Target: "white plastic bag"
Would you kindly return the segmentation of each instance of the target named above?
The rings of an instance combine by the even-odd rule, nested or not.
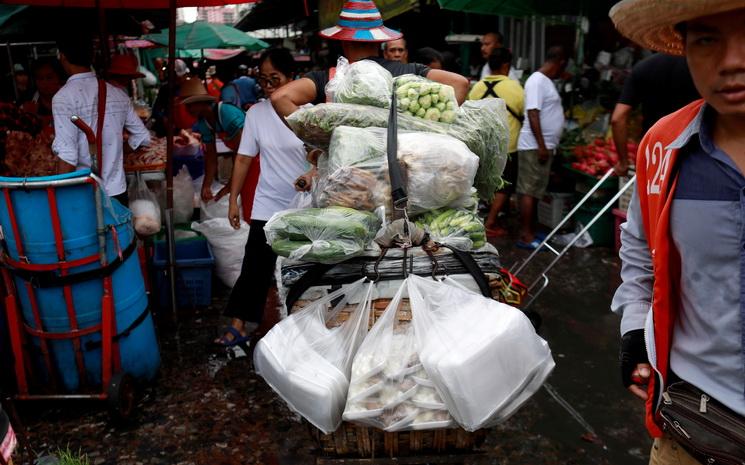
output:
[[[446,428],[454,426],[453,420],[447,411],[446,406],[419,360],[417,340],[414,333],[415,327],[409,322],[399,321],[398,314],[404,301],[405,280],[382,316],[373,327],[355,356],[347,402],[343,416],[344,420],[393,432],[395,431]]]
[[[519,310],[465,289],[453,281],[440,282],[411,275],[407,280],[413,321],[420,350],[421,362],[454,418],[466,430],[473,431],[505,421],[512,414],[539,389],[555,366],[547,342],[537,335],[529,319]]]
[[[184,164],[173,180],[173,213],[175,223],[188,223],[192,218],[194,207],[194,198],[195,192],[192,179],[186,166]]]
[[[153,235],[159,232],[161,228],[161,213],[156,196],[150,190],[138,171],[135,182],[131,187],[129,195],[130,199],[129,209],[133,212],[133,224],[136,232],[142,236],[148,236]]]
[[[232,288],[240,275],[250,226],[242,220],[239,230],[234,230],[228,219],[224,218],[215,218],[199,223],[195,222],[191,223],[191,229],[204,235],[208,241],[215,257],[216,274],[226,286]]]
[[[367,331],[374,283],[365,284],[363,279],[332,293],[314,302],[275,325],[269,333],[259,341],[254,353],[254,364],[257,372],[288,405],[320,430],[327,434],[336,430],[341,422],[348,389],[350,372],[353,358]],[[358,302],[356,308],[345,322],[334,328],[327,328],[327,322],[334,320],[346,306]]]
[[[200,221],[206,221],[215,218],[227,218],[229,210],[229,194],[225,194],[220,200],[216,201],[213,199],[206,202],[200,198]],[[224,185],[216,181],[211,186],[212,193],[214,197],[224,186]],[[238,200],[239,213],[242,219],[241,200],[239,195]]]
[[[359,104],[383,108],[389,108],[393,89],[393,78],[390,72],[372,60],[363,60],[350,64],[345,57],[339,57],[334,76],[328,83],[325,89],[330,101],[341,103]]]

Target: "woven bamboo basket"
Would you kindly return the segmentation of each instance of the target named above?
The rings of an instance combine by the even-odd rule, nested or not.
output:
[[[463,454],[472,452],[484,442],[487,430],[468,432],[459,428],[417,431],[387,432],[374,428],[343,422],[337,431],[331,434],[324,434],[309,424],[312,435],[322,453],[327,456],[344,457],[354,456],[364,458],[414,456],[425,453],[440,453]],[[374,300],[369,324],[370,328],[388,307],[391,299],[383,298]],[[502,301],[502,288],[503,283],[497,275],[487,274],[492,292],[492,297]],[[398,314],[399,323],[405,324],[411,321],[411,311],[408,299],[404,299],[399,307]],[[356,308],[355,304],[344,308],[335,319],[329,322],[329,326],[334,327],[345,322]],[[313,301],[300,299],[293,306],[290,312],[296,312]]]

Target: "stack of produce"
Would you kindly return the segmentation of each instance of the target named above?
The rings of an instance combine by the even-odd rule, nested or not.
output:
[[[451,209],[430,211],[416,219],[415,223],[420,227],[428,231],[432,239],[440,243],[450,245],[461,250],[479,249],[486,244],[485,227],[477,214],[468,211]]]
[[[607,141],[601,138],[599,138],[589,145],[576,146],[572,151],[576,161],[572,162],[571,167],[592,176],[600,177],[605,174],[608,170],[617,164],[619,160],[615,145],[612,141]],[[638,147],[636,143],[629,141],[627,144],[627,149],[629,156],[629,162],[633,165]]]
[[[298,210],[288,210],[276,213],[265,225],[267,240],[276,254],[296,260],[325,263],[337,263],[362,253],[380,227],[381,221],[375,214],[342,207],[331,207],[327,208],[313,208]]]
[[[430,81],[425,78],[413,75],[404,75],[395,79],[395,86],[399,111],[405,112],[411,115],[428,120],[449,123],[454,122],[458,106],[455,97],[453,87]]]
[[[391,191],[388,172],[386,149],[386,130],[381,128],[367,128],[339,127],[333,133],[329,153],[319,158],[319,180],[316,190],[316,200],[319,206],[343,206],[371,211],[380,207],[389,209],[391,204]],[[411,213],[423,212],[448,206],[463,207],[471,202],[471,190],[478,167],[478,158],[461,142],[447,135],[416,132],[398,134],[398,158],[406,177],[409,206]]]
[[[509,132],[506,122],[506,110],[504,102],[499,99],[486,99],[477,101],[466,101],[457,112],[455,120],[452,124],[425,120],[405,113],[398,116],[398,126],[400,131],[414,131],[448,135],[463,142],[480,159],[474,185],[482,199],[491,199],[494,192],[503,186],[501,175],[507,160],[507,151]],[[386,109],[352,104],[328,103],[298,110],[287,118],[288,123],[299,138],[309,145],[328,150],[333,131],[340,126],[347,126],[359,128],[387,128],[389,114]]]

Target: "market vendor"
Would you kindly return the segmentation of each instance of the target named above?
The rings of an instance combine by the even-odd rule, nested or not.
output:
[[[229,184],[222,189],[214,196],[211,187],[216,178],[217,172],[217,154],[216,141],[219,136],[223,143],[235,153],[239,147],[243,130],[245,115],[241,109],[231,104],[217,101],[217,98],[209,94],[202,82],[198,79],[188,79],[181,85],[181,98],[189,113],[197,119],[196,127],[201,136],[206,149],[205,154],[205,172],[201,192],[201,197],[204,202],[213,200],[217,201],[230,191]],[[248,175],[242,195],[244,218],[249,219],[251,214],[251,208],[259,174],[259,164],[257,159]]]
[[[53,132],[52,113],[52,100],[54,96],[61,88],[65,81],[65,73],[58,60],[51,58],[41,58],[32,65],[32,74],[35,85],[37,89],[32,98],[21,105],[21,110],[34,114],[42,120],[44,127]]]
[[[469,82],[465,77],[443,70],[430,68],[421,64],[410,63],[406,64],[396,61],[390,61],[378,56],[380,44],[401,38],[403,34],[384,26],[379,12],[372,0],[345,1],[337,25],[319,32],[325,39],[340,40],[344,55],[350,63],[362,60],[371,60],[386,68],[394,77],[406,74],[415,74],[440,83],[452,86],[459,104],[465,100],[469,87]],[[326,102],[325,88],[335,70],[309,72],[301,79],[296,80],[274,93],[271,98],[273,106],[280,115],[285,117],[297,110],[300,106],[310,103],[316,104]]]

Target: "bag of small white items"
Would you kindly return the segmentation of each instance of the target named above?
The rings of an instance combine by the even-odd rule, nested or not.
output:
[[[349,385],[350,370],[355,353],[367,333],[374,283],[365,284],[363,279],[334,292],[314,302],[275,325],[269,333],[259,341],[254,353],[254,364],[257,372],[290,407],[323,432],[329,434],[336,430],[341,423]],[[336,319],[347,306],[356,303],[356,308],[339,327],[328,328],[327,324]]]
[[[404,298],[406,287],[405,280],[382,316],[375,324],[355,356],[346,407],[344,411],[344,420],[393,432],[407,430],[426,430],[455,427],[456,425],[419,360],[417,340],[414,333],[414,326],[404,318],[400,318],[406,311],[407,302]]]
[[[136,175],[136,179],[129,192],[130,202],[129,207],[133,215],[133,223],[135,231],[141,236],[148,236],[153,235],[159,232],[161,228],[161,211],[156,196],[149,189],[139,172]]]
[[[473,431],[503,422],[511,415],[540,388],[555,366],[547,342],[537,335],[529,319],[519,310],[465,289],[450,279],[440,282],[411,275],[407,280],[413,321],[422,364],[453,417],[466,430]]]

